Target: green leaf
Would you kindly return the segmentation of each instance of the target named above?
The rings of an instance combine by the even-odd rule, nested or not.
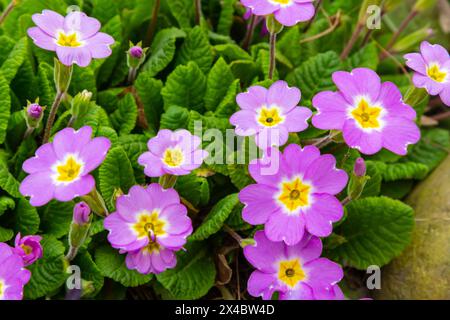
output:
[[[289,84],[302,89],[302,100],[310,101],[314,95],[321,91],[329,90],[335,88],[331,77],[333,73],[341,68],[341,64],[337,53],[333,51],[330,51],[313,56],[290,73],[288,75],[286,79]]]
[[[382,171],[384,181],[393,181],[405,179],[412,179],[421,180],[425,178],[429,172],[429,168],[425,165],[420,163],[410,162],[403,162],[401,163],[387,164],[383,166],[383,164],[378,163],[383,170]]]
[[[431,129],[423,132],[422,137],[419,143],[414,146],[407,156],[406,159],[417,163],[421,163],[428,166],[431,171],[435,168],[448,156],[450,148],[450,133],[448,130],[437,128]]]
[[[235,10],[234,7],[237,0],[223,0],[225,1],[221,1],[222,10],[221,11],[217,28],[217,32],[221,34],[229,36],[228,35],[230,34],[232,25],[233,25],[234,13]]]
[[[86,68],[74,68],[74,69],[69,89],[69,93],[73,95],[73,96],[82,91],[87,90],[93,93],[93,99],[94,101],[97,93],[96,77],[93,70],[90,66]]]
[[[47,205],[41,210],[41,224],[40,228],[42,229],[43,233],[55,236],[56,238],[60,238],[68,234],[73,215],[73,209],[75,204],[73,201],[69,202],[60,202],[55,200],[51,202]]]
[[[217,107],[217,108],[214,113],[216,117],[222,118],[226,118],[228,123],[229,117],[237,111],[238,105],[237,107],[236,97],[240,89],[240,83],[239,79],[236,79],[229,87],[223,99]]]
[[[370,178],[367,182],[363,191],[361,195],[361,197],[371,197],[378,196],[380,193],[381,186],[382,180],[382,175],[377,165],[370,161],[366,161],[367,174]]]
[[[203,73],[195,62],[189,62],[187,66],[179,65],[169,76],[165,86],[162,90],[162,94],[164,102],[164,107],[166,111],[172,105],[187,107],[190,110],[195,110],[199,112],[203,111],[204,104],[203,99],[206,89],[206,79]]]
[[[195,62],[199,67],[203,73],[207,74],[211,67],[213,61],[213,57],[211,47],[207,36],[204,30],[199,26],[197,26],[189,31],[185,40],[179,51],[177,59],[177,64],[187,65],[191,61]]]
[[[120,188],[123,193],[128,193],[129,188],[136,184],[133,169],[127,155],[122,147],[116,147],[110,150],[99,170],[100,190],[109,209],[113,211],[115,207],[114,194],[116,190]]]
[[[163,102],[161,94],[161,89],[163,88],[163,84],[161,80],[154,79],[149,72],[141,72],[135,82],[135,87],[140,98],[144,106],[145,114],[149,124],[153,127],[154,130],[157,131],[159,127],[160,118],[163,111]]]
[[[159,282],[172,294],[175,299],[188,300],[192,300],[200,298],[207,294],[209,290],[213,287],[216,275],[215,265],[212,257],[210,253],[210,249],[200,242],[195,242],[186,244],[186,251],[179,251],[177,254],[177,264],[176,268],[168,270],[156,276]]]
[[[39,228],[40,222],[40,218],[36,208],[30,205],[30,203],[25,198],[21,197],[18,201],[14,212],[15,218],[15,226],[14,228],[16,232],[20,232],[24,235],[32,235],[37,233]]]
[[[237,60],[252,60],[252,58],[248,53],[248,52],[243,49],[239,46],[235,44],[220,44],[222,45],[218,45],[214,46],[214,50],[221,56],[225,58],[227,62],[231,62]]]
[[[138,113],[136,104],[133,95],[130,93],[126,95],[119,101],[117,110],[110,115],[110,120],[117,132],[119,132],[119,135],[129,134],[135,127]]]
[[[125,255],[121,255],[118,251],[112,248],[108,244],[97,249],[95,253],[95,262],[103,276],[110,278],[118,282],[127,287],[134,287],[142,285],[147,283],[151,280],[153,276],[152,274],[146,275],[139,274],[137,271],[128,269],[125,263]]]
[[[233,184],[240,190],[249,185],[253,183],[254,183],[254,181],[250,176],[248,172],[248,167],[247,165],[237,164],[230,164],[232,165],[228,165],[228,170],[230,178]]]
[[[28,42],[27,38],[21,38],[17,43],[12,50],[9,55],[0,68],[0,72],[4,77],[8,84],[13,80],[17,73],[20,67],[23,63],[26,57],[27,53],[27,46]]]
[[[193,9],[194,7],[191,0],[166,0],[172,14],[174,16],[178,23],[181,28],[187,28],[191,27],[191,19],[193,16]]]
[[[0,226],[0,242],[6,242],[10,240],[14,237],[14,233],[13,230],[4,228]]]
[[[5,141],[8,124],[11,112],[11,104],[10,91],[8,83],[4,76],[0,74],[0,144]]]
[[[187,128],[190,118],[190,111],[185,108],[177,106],[171,106],[163,114],[161,118],[160,129],[166,129],[175,130],[181,128]]]
[[[346,265],[357,269],[364,270],[371,265],[384,266],[401,253],[410,242],[412,230],[414,226],[414,220],[413,209],[402,202],[385,197],[367,198],[351,202],[346,207],[347,214],[346,219],[341,225],[336,228],[335,233],[339,236],[344,238],[343,243],[329,251],[328,255],[334,259],[339,261]]]
[[[281,52],[290,62],[296,66],[297,66],[303,61],[299,57],[299,53],[301,52],[300,33],[299,27],[298,25],[288,29],[283,33],[281,37],[277,43],[277,51]]]
[[[0,216],[2,216],[5,212],[5,211],[14,209],[15,207],[15,202],[12,198],[5,196],[1,196],[0,199]]]
[[[205,106],[207,110],[214,111],[222,100],[224,99],[230,86],[234,82],[234,77],[229,66],[221,56],[215,64],[208,75],[207,82],[207,86],[206,93],[204,98],[205,102]]]
[[[10,195],[15,198],[20,198],[21,196],[20,192],[19,191],[19,183],[9,171],[7,166],[0,160],[0,189],[4,190],[5,191]]]
[[[208,238],[219,231],[233,210],[235,206],[239,203],[238,194],[231,194],[218,202],[212,209],[206,218],[200,226],[195,231],[190,237],[189,239],[194,241],[203,240]]]
[[[134,168],[142,168],[137,161],[138,157],[145,152],[148,151],[147,144],[148,139],[143,135],[130,134],[132,135],[125,135],[120,137],[118,141],[118,145],[121,146],[126,153],[131,163]]]
[[[63,285],[67,276],[65,268],[64,253],[65,249],[63,244],[52,236],[45,235],[40,243],[43,247],[43,257],[27,268],[31,271],[32,276],[29,282],[25,287],[24,294],[25,298],[30,299],[36,299],[50,294]]]
[[[91,281],[95,290],[92,293],[82,298],[86,298],[93,297],[102,289],[104,282],[104,278],[98,266],[96,265],[91,256],[90,253],[85,250],[81,250],[77,255],[73,263],[75,265],[80,267],[82,279],[87,281]]]
[[[183,198],[190,202],[194,207],[206,205],[209,201],[210,195],[209,185],[206,178],[197,176],[195,173],[191,173],[191,174],[183,176],[178,177],[175,188]]]
[[[151,49],[151,53],[150,57],[143,67],[143,71],[148,72],[149,76],[154,76],[167,67],[174,57],[176,49],[176,40],[179,38],[183,38],[187,35],[185,32],[179,29],[175,28],[170,28],[168,29],[164,29],[158,32],[152,44]]]
[[[370,43],[351,56],[345,61],[347,69],[350,71],[355,68],[369,68],[373,70],[377,69],[379,61],[379,53],[377,47],[375,43]]]

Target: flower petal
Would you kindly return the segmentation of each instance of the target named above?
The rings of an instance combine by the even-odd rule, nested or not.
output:
[[[372,155],[380,151],[382,147],[382,136],[380,132],[376,131],[367,132],[357,127],[355,119],[350,119],[345,122],[343,130],[343,135],[344,139],[348,146],[352,148],[358,149],[362,153],[368,155]]]
[[[299,132],[303,131],[307,129],[309,125],[308,123],[308,119],[312,117],[312,111],[309,109],[305,107],[295,107],[295,108],[290,111],[290,112],[286,114],[286,119],[283,125],[286,126],[288,131],[291,132]]]
[[[52,173],[49,171],[44,171],[42,172],[38,172],[31,174],[24,179],[21,184],[19,189],[21,194],[25,196],[30,196],[30,205],[37,207],[42,206],[48,203],[54,196],[54,192],[55,188],[51,176]]]
[[[268,106],[275,105],[282,109],[284,113],[287,113],[297,106],[299,104],[301,97],[301,93],[299,89],[295,87],[289,87],[286,81],[279,80],[272,84],[268,91],[266,101]]]
[[[81,67],[86,67],[91,63],[92,57],[89,49],[85,47],[67,47],[57,46],[56,51],[58,58],[64,65],[69,66],[76,64]]]
[[[275,12],[275,17],[277,21],[286,26],[293,26],[300,22],[308,21],[314,16],[315,12],[315,6],[311,3],[296,3],[286,8],[282,8]]]
[[[373,102],[377,101],[381,86],[381,79],[375,71],[365,68],[356,68],[350,72],[338,71],[332,74],[333,80],[340,92],[351,105],[353,105],[355,100],[358,96],[368,96],[371,100]]]
[[[34,44],[43,49],[51,51],[55,51],[56,49],[55,39],[43,31],[38,27],[32,27],[27,30],[27,34],[33,39]]]
[[[330,235],[332,231],[332,223],[340,220],[343,216],[344,210],[342,205],[338,199],[333,196],[326,194],[311,194],[312,201],[311,199],[312,204],[310,208],[304,210],[304,215],[306,222],[306,228],[309,233],[318,237],[326,237]]]
[[[266,88],[259,86],[252,86],[246,92],[238,94],[236,98],[237,103],[241,109],[250,110],[255,110],[266,104],[266,98],[268,91]]]
[[[263,231],[257,231],[254,237],[255,245],[251,245],[244,247],[244,254],[247,260],[257,269],[264,272],[269,273],[276,273],[278,268],[277,263],[280,260],[286,258],[285,253],[285,245],[281,242],[274,242],[269,240],[266,236]]]
[[[346,111],[349,104],[344,98],[341,93],[337,92],[326,91],[318,93],[312,100],[313,105],[319,112],[313,116],[312,121],[313,125],[319,129],[330,130],[342,130],[346,119],[347,119],[347,115]]]
[[[55,186],[55,190],[54,195],[55,199],[63,202],[67,202],[72,200],[77,197],[83,196],[89,193],[93,190],[95,186],[95,182],[94,178],[90,175],[86,175],[79,178],[79,180],[69,183],[71,184]]]
[[[313,193],[326,193],[332,195],[339,194],[337,193],[341,192],[346,185],[348,180],[348,176],[346,172],[342,170],[336,168],[336,160],[334,156],[328,154],[319,157],[309,166],[305,174],[304,179],[307,181],[311,181],[314,189]]]
[[[64,30],[68,33],[75,31],[78,31],[81,35],[81,40],[89,39],[93,36],[100,30],[101,26],[100,22],[96,19],[88,16],[82,12],[76,11],[70,13],[65,17],[64,22]]]
[[[294,245],[301,241],[304,235],[305,231],[305,221],[303,215],[288,215],[280,211],[277,211],[270,216],[268,221],[265,226],[265,233],[268,239],[272,241],[284,241],[288,246]]]
[[[386,119],[387,124],[383,131],[383,137],[382,141],[383,147],[399,155],[406,155],[408,145],[417,143],[420,139],[421,134],[419,129],[415,122],[402,118],[392,118],[390,117]]]
[[[240,201],[245,204],[245,206],[242,212],[242,216],[245,221],[253,225],[257,225],[266,223],[270,216],[274,213],[280,210],[280,208],[273,199],[275,194],[277,193],[277,189],[266,185],[260,184],[254,184],[246,187],[240,191],[239,196]]]
[[[254,271],[249,277],[247,285],[248,293],[254,297],[261,297],[265,300],[270,300],[274,292],[275,292],[277,279],[273,274],[269,274],[258,271]]]
[[[34,14],[32,17],[33,22],[41,29],[50,36],[55,38],[58,30],[62,29],[64,24],[64,17],[56,12],[49,10],[43,10],[41,14]]]

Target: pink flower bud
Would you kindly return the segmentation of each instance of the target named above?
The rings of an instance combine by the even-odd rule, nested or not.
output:
[[[15,239],[15,245],[14,252],[22,258],[26,267],[32,264],[37,260],[41,258],[43,254],[43,249],[40,243],[43,237],[39,236],[26,236],[22,238],[20,233],[18,233]]]
[[[35,103],[31,104],[27,107],[27,115],[34,119],[38,119],[41,117],[43,110],[43,109],[39,104]]]
[[[354,174],[359,177],[365,176],[366,174],[366,166],[365,162],[363,158],[358,158],[355,163],[354,170]]]
[[[87,203],[83,202],[80,202],[75,205],[73,212],[73,220],[76,224],[83,225],[88,223],[90,219],[91,210]]]
[[[143,49],[141,47],[137,46],[134,46],[130,48],[129,53],[132,57],[137,59],[141,59],[143,54]]]

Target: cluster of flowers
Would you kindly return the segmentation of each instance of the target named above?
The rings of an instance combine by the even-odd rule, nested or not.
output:
[[[300,147],[294,144],[287,146],[282,154],[277,148],[287,143],[290,132],[299,132],[306,129],[313,113],[307,108],[297,106],[302,95],[298,88],[290,88],[285,81],[277,81],[269,89],[259,86],[250,87],[248,91],[237,96],[237,102],[241,109],[230,118],[237,134],[243,136],[254,136],[256,144],[265,151],[266,156],[249,164],[249,173],[257,182],[243,189],[239,195],[240,201],[245,204],[242,214],[245,221],[253,225],[264,225],[264,231],[258,231],[255,235],[255,245],[244,247],[244,255],[257,270],[253,272],[248,282],[248,290],[251,295],[265,299],[271,299],[274,292],[279,292],[279,299],[344,299],[343,294],[337,284],[344,276],[340,265],[321,257],[322,247],[319,237],[328,237],[332,232],[332,224],[343,217],[343,206],[336,196],[347,186],[348,177],[345,171],[336,168],[336,161],[333,155],[322,155],[316,146]],[[421,133],[415,122],[416,112],[412,107],[404,103],[399,89],[391,82],[382,83],[376,72],[366,68],[357,68],[350,72],[336,71],[332,77],[338,91],[319,92],[313,99],[312,103],[317,112],[310,121],[318,129],[340,131],[346,144],[366,155],[373,155],[383,148],[400,155],[406,155],[408,145],[418,143]],[[450,79],[450,60],[448,52],[440,46],[423,42],[420,53],[406,55],[407,65],[416,71],[413,80],[416,87],[426,89],[430,95],[440,95],[444,103],[449,105]],[[265,17],[271,14],[282,25],[291,26],[311,18],[314,14],[313,1],[305,0],[240,0],[254,15]],[[271,174],[264,174],[264,170],[275,156],[280,169]],[[364,175],[366,170],[361,157],[355,164],[355,175]]]
[[[347,184],[348,176],[344,171],[336,168],[336,159],[331,155],[322,155],[318,147],[290,144],[281,153],[278,148],[287,143],[289,134],[307,129],[311,117],[312,124],[319,129],[340,131],[347,145],[369,156],[385,148],[400,155],[406,155],[408,146],[420,140],[420,132],[414,121],[416,117],[414,109],[404,103],[400,91],[392,82],[383,83],[373,70],[358,68],[349,73],[341,71],[332,75],[338,91],[321,92],[314,97],[313,105],[318,111],[314,116],[310,109],[297,106],[301,98],[301,90],[289,87],[285,81],[277,81],[269,89],[259,86],[250,87],[248,91],[237,96],[237,102],[241,109],[229,119],[239,136],[255,136],[256,144],[265,152],[265,156],[250,163],[249,172],[256,182],[240,191],[239,199],[245,206],[242,213],[244,220],[253,225],[264,225],[264,230],[255,234],[255,244],[244,247],[245,258],[256,268],[248,282],[248,292],[254,296],[269,299],[278,291],[280,299],[344,299],[338,283],[343,277],[343,271],[338,264],[321,257],[322,247],[320,238],[331,235],[332,225],[343,217],[343,207],[337,196]],[[200,148],[202,140],[186,131],[162,130],[148,142],[148,150],[137,159],[148,177],[160,177],[160,183],[132,187],[127,194],[116,198],[116,211],[105,217],[104,226],[109,232],[108,241],[126,257],[127,267],[145,274],[161,272],[176,265],[175,252],[182,249],[192,231],[192,223],[178,194],[173,188],[174,177],[187,174],[201,166],[208,153]],[[43,144],[33,157],[24,162],[23,169],[28,175],[19,186],[21,194],[29,197],[33,206],[44,206],[54,199],[65,202],[90,195],[95,199],[95,179],[90,173],[101,165],[112,143],[105,137],[92,138],[92,129],[87,126],[77,130],[66,128],[56,134],[52,142]],[[88,66],[93,58],[104,58],[110,55],[114,40],[108,35],[100,32],[100,22],[80,12],[74,12],[65,17],[45,9],[41,14],[32,15],[37,26],[29,29],[28,34],[39,47],[55,52],[64,65]],[[30,280],[30,272],[24,268],[43,256],[39,236],[22,237],[18,234],[15,249],[0,243],[0,299],[22,299],[23,286]],[[413,79],[416,86],[425,89],[432,95],[440,95],[445,104],[450,105],[450,61],[448,52],[442,47],[424,42],[420,53],[406,55],[408,65],[416,72]],[[288,26],[310,19],[314,14],[313,0],[240,0],[253,14],[264,17],[272,14],[280,24]],[[89,224],[91,210],[85,202],[75,205],[73,223],[77,225]],[[42,119],[44,109],[35,102],[26,108],[31,121]],[[138,46],[133,46],[129,56],[139,64],[146,53]],[[265,175],[264,170],[275,156],[279,161],[279,170]],[[358,160],[356,171],[364,176],[363,164]]]
[[[0,300],[21,300],[23,296],[23,288],[29,281],[32,273],[24,267],[29,266],[42,257],[43,251],[40,241],[43,239],[39,236],[35,236],[31,235],[22,237],[20,233],[18,233],[15,239],[15,247],[11,247],[5,243],[0,243]]]

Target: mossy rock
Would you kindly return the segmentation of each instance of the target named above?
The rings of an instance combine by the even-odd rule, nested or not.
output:
[[[436,170],[411,193],[406,202],[415,209],[415,218],[416,224],[413,233],[411,245],[396,259],[382,270],[382,289],[374,293],[376,299],[403,299],[424,300],[433,299],[446,300],[450,299],[450,167],[450,157],[448,157]]]

